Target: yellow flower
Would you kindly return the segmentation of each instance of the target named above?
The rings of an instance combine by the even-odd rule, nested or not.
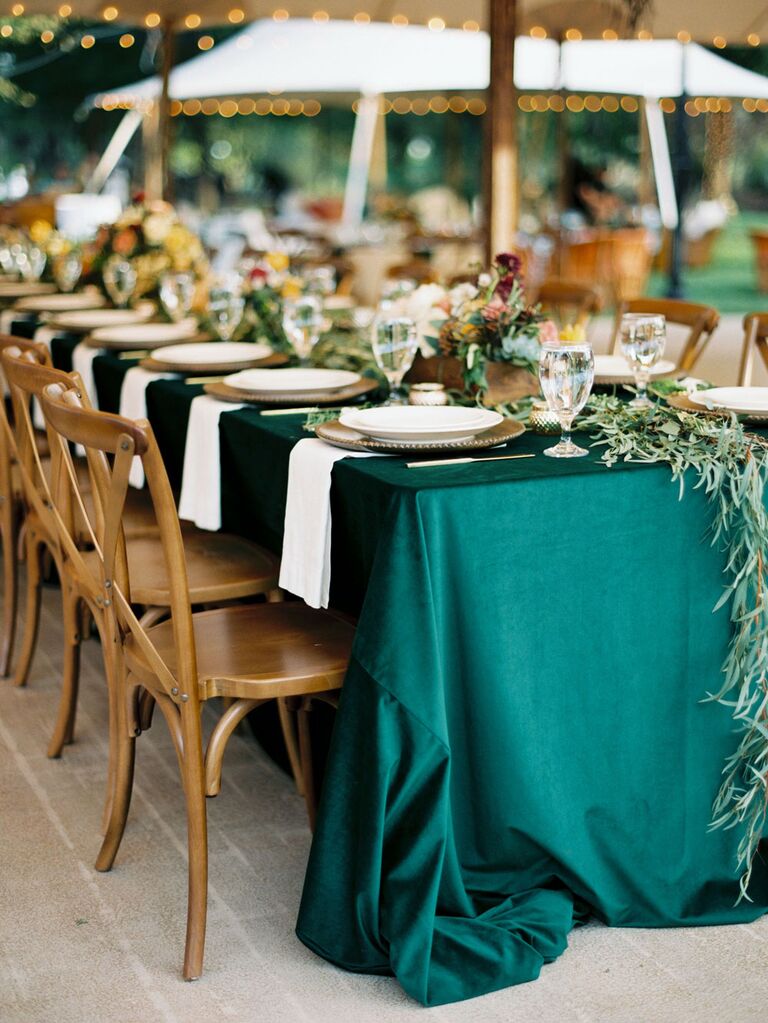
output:
[[[33,222],[29,230],[30,237],[37,245],[44,244],[53,231],[53,226],[48,222],[41,219]]]
[[[283,272],[287,270],[289,265],[289,258],[287,254],[283,252],[271,252],[266,254],[265,258],[270,267],[276,272]]]
[[[560,333],[560,340],[567,342],[582,342],[586,341],[586,333],[583,325],[573,324],[568,324],[561,328]]]
[[[284,299],[295,299],[300,297],[302,292],[300,282],[295,278],[288,278],[283,285],[281,293]]]

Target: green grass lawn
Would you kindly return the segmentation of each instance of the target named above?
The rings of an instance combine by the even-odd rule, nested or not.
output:
[[[750,229],[757,227],[768,230],[768,214],[740,213],[730,221],[725,229],[715,242],[712,261],[709,266],[698,269],[684,270],[683,293],[688,300],[714,305],[721,313],[741,313],[768,310],[768,293],[760,293],[757,289],[754,248],[749,234]],[[649,294],[656,296],[664,295],[666,288],[666,276],[655,272],[650,279]]]

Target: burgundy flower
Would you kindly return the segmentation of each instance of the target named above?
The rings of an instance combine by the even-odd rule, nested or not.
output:
[[[494,295],[497,296],[504,302],[508,300],[516,281],[514,274],[506,274],[500,278],[494,290]]]
[[[502,272],[502,276],[510,275],[514,277],[518,276],[521,268],[521,261],[520,257],[513,253],[499,253],[495,259],[495,266]]]
[[[250,270],[250,278],[252,281],[259,280],[265,280],[267,277],[267,271],[261,267],[257,266]]]

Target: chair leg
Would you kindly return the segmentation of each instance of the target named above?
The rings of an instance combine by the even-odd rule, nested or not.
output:
[[[0,510],[0,541],[2,545],[3,565],[3,603],[2,634],[0,640],[0,676],[6,677],[10,674],[13,648],[15,638],[18,606],[18,558],[17,554],[18,510],[10,496],[4,496]]]
[[[124,833],[131,801],[135,759],[135,737],[129,733],[126,707],[124,711],[118,714],[117,726],[110,738],[110,752],[114,751],[113,776],[108,782],[107,807],[109,811],[109,818],[104,837],[95,865],[97,871],[108,872],[112,867]]]
[[[208,860],[206,795],[200,716],[198,708],[185,708],[182,712],[183,754],[182,762],[183,784],[187,810],[189,871],[188,882],[188,909],[183,974],[184,980],[196,980],[202,975],[207,914]]]
[[[61,694],[57,719],[47,752],[49,758],[59,758],[65,745],[73,742],[79,683],[81,639],[78,626],[81,618],[79,611],[79,601],[71,586],[64,581],[62,591],[62,602],[64,633],[64,665]]]
[[[296,710],[288,698],[277,698],[277,705],[280,723],[291,769],[299,796],[304,795],[301,759],[298,746],[295,723],[296,717]]]
[[[26,684],[35,650],[39,625],[41,597],[41,544],[32,529],[27,528],[25,548],[27,567],[27,582],[26,609],[23,634],[22,648],[13,678],[13,685],[22,687]]]
[[[310,829],[314,833],[317,813],[317,808],[312,755],[310,726],[311,700],[305,698],[298,712],[298,724],[299,746],[303,783],[303,791]]]

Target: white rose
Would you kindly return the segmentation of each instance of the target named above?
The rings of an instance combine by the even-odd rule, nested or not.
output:
[[[151,245],[162,245],[166,238],[173,224],[172,218],[163,213],[151,213],[143,222],[143,230],[146,241]]]

